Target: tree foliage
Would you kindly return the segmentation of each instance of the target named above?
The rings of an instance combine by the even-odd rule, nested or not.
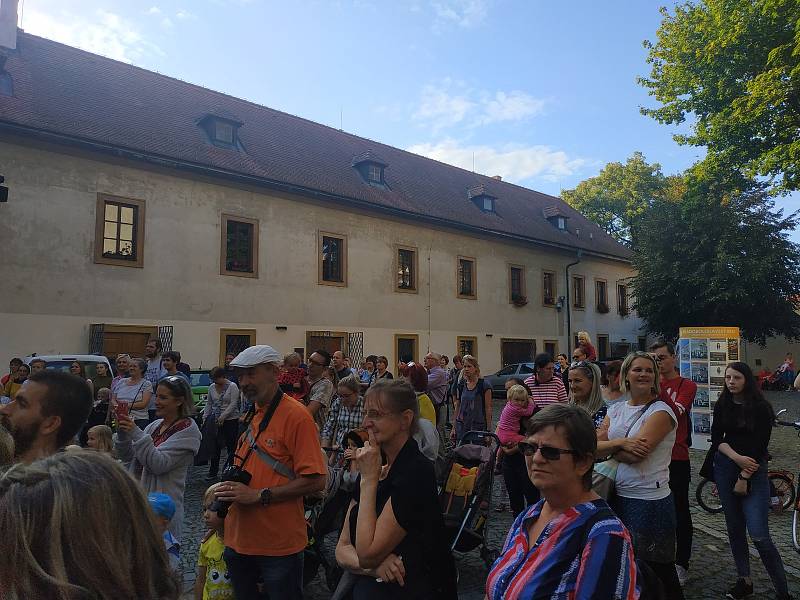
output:
[[[800,3],[796,0],[703,0],[683,4],[675,8],[674,14],[662,8],[663,18],[655,43],[644,43],[649,49],[650,76],[639,81],[662,106],[655,108],[642,108],[642,112],[663,123],[678,124],[691,117],[691,134],[674,136],[679,143],[707,147],[707,155],[699,169],[738,171],[751,177],[760,176],[768,179],[774,191],[791,191],[800,188]]]
[[[679,326],[740,326],[744,338],[763,345],[769,336],[783,335],[790,339],[800,339],[800,316],[796,312],[800,304],[800,248],[789,240],[786,232],[794,229],[798,221],[796,214],[786,216],[774,207],[765,184],[742,179],[738,181],[709,179],[708,174],[690,170],[686,176],[686,192],[680,202],[657,199],[641,218],[634,263],[637,273],[633,280],[636,310],[645,322],[648,331],[672,338],[677,337]]]
[[[583,181],[573,190],[562,190],[562,198],[577,210],[599,225],[618,241],[627,246],[635,245],[639,221],[653,202],[659,199],[669,200],[679,198],[683,187],[681,178],[664,176],[658,163],[648,164],[644,156],[639,152],[635,152],[624,164],[617,162],[608,163],[598,176]]]

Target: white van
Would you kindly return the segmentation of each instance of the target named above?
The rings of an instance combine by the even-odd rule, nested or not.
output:
[[[35,359],[45,360],[47,369],[55,369],[68,372],[73,362],[77,361],[83,365],[85,372],[85,376],[89,379],[94,379],[96,376],[96,365],[104,362],[110,374],[115,375],[113,368],[109,361],[105,356],[97,355],[71,354],[73,355],[41,355],[25,357],[24,362],[28,364]]]

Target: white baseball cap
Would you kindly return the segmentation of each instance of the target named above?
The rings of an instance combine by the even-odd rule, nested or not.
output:
[[[243,368],[247,368],[266,363],[283,363],[283,358],[275,349],[268,345],[255,345],[245,349],[241,352],[230,362],[230,366]]]

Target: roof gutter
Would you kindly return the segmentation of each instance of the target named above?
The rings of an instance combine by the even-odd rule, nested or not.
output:
[[[244,174],[199,164],[116,146],[7,122],[0,121],[0,133],[8,133],[23,137],[29,137],[45,142],[69,146],[130,160],[144,162],[164,168],[173,169],[214,178],[220,178],[245,184],[326,200],[394,216],[403,219],[409,219],[410,215],[407,211],[378,205],[358,199],[292,184]],[[495,230],[423,214],[415,213],[413,217],[431,224],[468,231],[502,239],[528,243],[572,252],[576,250],[575,246],[506,233]],[[616,255],[591,250],[577,249],[592,256],[629,264],[632,260]]]

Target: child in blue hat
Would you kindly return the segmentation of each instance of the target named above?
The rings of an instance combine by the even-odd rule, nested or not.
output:
[[[159,492],[148,493],[148,501],[156,517],[156,521],[163,536],[166,550],[170,561],[170,565],[174,572],[180,574],[180,545],[178,541],[168,529],[169,524],[177,510],[174,502],[169,495]]]

